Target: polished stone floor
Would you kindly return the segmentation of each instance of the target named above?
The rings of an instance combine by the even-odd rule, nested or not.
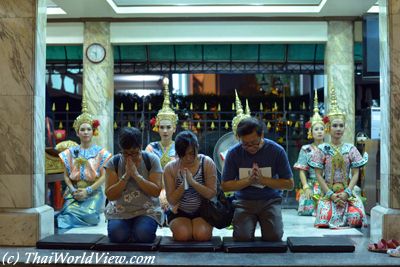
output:
[[[356,229],[343,229],[339,230],[317,229],[312,226],[313,221],[313,217],[303,217],[297,216],[295,210],[283,209],[284,227],[285,233],[284,240],[290,236],[326,236],[333,235],[348,236],[354,243],[357,249],[352,253],[294,253],[289,250],[285,253],[259,253],[255,254],[245,253],[237,254],[218,252],[213,253],[183,252],[179,253],[165,252],[105,252],[105,256],[109,257],[114,256],[121,257],[119,256],[133,257],[137,256],[150,257],[154,256],[152,266],[341,266],[400,266],[400,258],[394,258],[384,254],[368,252],[367,247],[369,240],[369,231],[367,228],[360,231]],[[0,250],[0,265],[3,259],[7,259],[11,255],[19,255],[17,265],[26,265],[27,260],[29,255],[37,252],[41,256],[45,255],[50,256],[56,253],[62,253],[78,257],[91,252],[78,250],[41,250],[33,248],[12,248],[2,247]],[[76,229],[71,229],[65,233],[99,233],[106,234],[106,224],[104,219],[99,226]],[[213,234],[221,236],[231,236],[232,230],[215,230]],[[171,236],[171,234],[168,228],[163,228],[158,230],[157,235]],[[93,266],[111,266],[111,262],[106,264],[101,261],[97,264],[93,264]],[[67,266],[88,266],[83,264],[73,264]],[[29,266],[41,266],[43,265],[30,263]],[[259,228],[255,235],[260,235]],[[132,266],[139,266],[142,264],[132,264]],[[64,266],[62,263],[56,266]]]

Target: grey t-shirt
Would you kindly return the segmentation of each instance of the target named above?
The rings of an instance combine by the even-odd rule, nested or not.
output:
[[[126,186],[119,199],[109,202],[106,207],[105,212],[106,219],[128,219],[143,215],[149,216],[157,221],[161,226],[164,220],[163,214],[158,197],[152,197],[143,192],[133,179],[128,179]],[[162,170],[159,158],[155,154],[144,152],[141,153],[147,153],[151,166],[150,172],[147,169],[143,159],[138,170],[139,174],[143,176],[144,179],[148,179],[150,173],[162,173]],[[120,154],[116,154],[106,163],[105,167],[115,171],[113,163],[115,157],[119,157],[118,170],[117,172],[119,180],[125,172],[125,164],[124,157]]]

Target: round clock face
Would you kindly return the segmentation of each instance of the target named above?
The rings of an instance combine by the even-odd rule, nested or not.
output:
[[[105,49],[102,45],[97,43],[90,44],[86,51],[86,55],[89,60],[94,63],[99,63],[103,61],[106,55],[106,53]]]

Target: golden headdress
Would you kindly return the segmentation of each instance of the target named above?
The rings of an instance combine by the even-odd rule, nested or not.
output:
[[[329,117],[329,121],[331,121],[334,119],[339,118],[345,121],[346,117],[346,114],[339,109],[337,102],[336,94],[333,85],[331,85],[330,90],[330,104],[329,113],[326,115]]]
[[[237,127],[241,120],[245,119],[246,118],[251,118],[250,111],[247,100],[246,101],[246,111],[244,114],[243,110],[242,105],[237,93],[236,88],[235,90],[235,94],[236,98],[235,102],[236,110],[236,116],[233,118],[232,123],[232,130],[236,137],[236,135]]]
[[[83,123],[87,123],[91,125],[93,130],[93,135],[97,135],[98,133],[97,129],[99,125],[99,121],[98,120],[94,120],[91,114],[88,113],[86,98],[85,97],[83,93],[82,96],[82,112],[75,120],[73,124],[73,127],[77,133],[78,132],[80,127]]]
[[[169,85],[169,79],[165,77],[163,80],[163,87],[164,99],[163,103],[162,108],[158,113],[156,117],[155,129],[158,129],[159,123],[163,120],[167,120],[171,121],[173,126],[176,126],[177,120],[178,122],[178,117],[170,106],[170,101],[168,85]]]
[[[308,129],[307,137],[308,139],[312,139],[312,130],[313,126],[319,123],[323,125],[324,125],[324,121],[322,117],[320,116],[319,112],[318,103],[318,99],[317,90],[315,90],[314,103],[314,108],[313,110],[314,114],[306,124],[306,128]]]

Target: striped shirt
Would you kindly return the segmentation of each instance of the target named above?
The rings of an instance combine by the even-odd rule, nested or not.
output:
[[[200,206],[201,205],[202,197],[191,185],[189,185],[189,189],[185,190],[183,195],[179,202],[179,209],[185,212],[190,214],[196,212]],[[200,158],[200,162],[199,167],[195,174],[193,174],[193,179],[200,184],[204,185],[204,173],[203,168],[204,162],[204,158],[201,154]],[[175,182],[176,187],[179,187],[183,182],[183,178],[180,172],[178,172],[178,174],[177,178]]]

